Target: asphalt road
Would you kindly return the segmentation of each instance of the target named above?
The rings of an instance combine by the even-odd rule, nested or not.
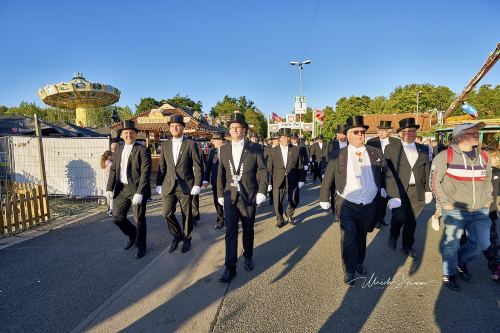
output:
[[[0,308],[2,319],[1,332],[65,332],[70,331],[113,332],[117,331],[138,332],[369,332],[458,332],[462,331],[497,332],[500,325],[500,284],[490,281],[484,258],[478,257],[470,266],[475,278],[469,283],[461,281],[462,291],[458,293],[441,287],[441,260],[439,252],[440,233],[433,231],[427,223],[433,208],[428,206],[417,223],[416,247],[421,259],[414,261],[387,247],[388,229],[377,230],[369,235],[366,263],[368,277],[357,281],[356,287],[348,288],[342,281],[339,225],[332,222],[332,214],[318,209],[318,187],[308,184],[301,192],[301,206],[297,211],[298,225],[276,229],[274,214],[267,203],[259,208],[255,230],[254,272],[245,272],[240,259],[237,277],[228,285],[217,283],[223,269],[224,245],[223,233],[212,229],[215,217],[209,192],[201,196],[202,219],[193,232],[193,250],[184,255],[178,251],[169,255],[165,249],[170,240],[165,224],[158,216],[159,202],[153,202],[148,210],[148,255],[141,260],[134,259],[135,252],[122,250],[123,237],[109,219],[84,221],[55,231],[0,251]]]
[[[148,219],[148,254],[140,260],[135,259],[135,248],[125,251],[122,247],[127,239],[104,213],[94,217],[68,226],[4,249],[0,251],[0,307],[1,319],[0,332],[68,332],[145,266],[164,249],[170,240],[166,225],[157,217]],[[160,203],[151,203],[151,208],[157,207]]]

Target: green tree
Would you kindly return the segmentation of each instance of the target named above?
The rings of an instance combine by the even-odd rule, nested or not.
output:
[[[491,88],[491,85],[483,85],[478,89],[476,89],[470,92],[467,99],[468,103],[475,107],[478,112],[480,118],[495,118],[500,117],[500,86],[496,84],[495,88]],[[460,107],[459,110],[458,114],[462,114]]]
[[[249,100],[244,96],[240,96],[239,98],[232,97],[225,95],[222,101],[218,101],[215,106],[213,106],[210,112],[212,116],[216,117],[220,115],[229,114],[233,113],[235,110],[239,110],[244,113],[246,110],[251,109],[255,110],[255,106],[253,101]]]
[[[385,97],[383,96],[377,96],[371,100],[369,106],[370,114],[380,114],[387,113],[387,108],[386,110],[385,105],[387,101]]]
[[[8,109],[8,113],[10,114],[14,114],[22,115],[30,117],[37,113],[38,118],[45,119],[46,114],[46,110],[38,106],[33,102],[30,103],[25,101],[22,101],[18,107],[12,107]]]
[[[141,98],[141,99],[138,105],[136,105],[136,114],[139,114],[145,111],[157,108],[161,105],[160,102],[151,97],[146,97],[148,98]]]
[[[335,113],[334,109],[330,106],[326,106],[323,110],[324,114],[322,129],[322,134],[328,139],[333,139],[335,136],[336,125],[337,125],[335,117]]]
[[[0,105],[0,116],[5,115],[8,111],[8,107],[4,106],[5,105]]]
[[[244,113],[246,118],[247,122],[257,134],[261,137],[265,137],[267,134],[267,120],[265,115],[259,110],[254,108],[250,108]]]
[[[180,96],[180,94],[176,94],[175,96],[169,99],[164,99],[160,101],[160,105],[166,103],[183,108],[193,110],[191,111],[196,111],[200,113],[202,112],[202,102],[200,101],[194,102],[188,95],[184,96]]]
[[[402,87],[400,86],[395,88],[391,93],[385,105],[384,113],[412,113],[416,112],[417,92],[422,91],[419,95],[419,112],[427,112],[433,109],[446,110],[454,99],[455,97],[455,93],[447,87],[441,86],[436,86],[429,84],[412,84]]]
[[[130,107],[128,106],[123,107],[117,106],[115,106],[115,108],[118,112],[118,113],[120,120],[128,120],[134,116],[134,115]]]

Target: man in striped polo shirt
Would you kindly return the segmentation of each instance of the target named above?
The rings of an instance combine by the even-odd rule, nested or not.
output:
[[[455,291],[461,290],[455,278],[457,273],[468,282],[472,277],[467,268],[467,263],[490,246],[489,233],[491,222],[489,218],[489,207],[492,201],[491,164],[486,153],[481,151],[479,147],[479,130],[484,127],[484,122],[460,124],[452,132],[454,143],[446,150],[441,152],[434,158],[431,169],[430,186],[441,209],[445,228],[441,246],[442,254],[443,285]],[[469,242],[460,247],[460,239],[465,230]]]

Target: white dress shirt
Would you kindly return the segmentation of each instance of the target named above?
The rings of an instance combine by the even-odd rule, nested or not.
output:
[[[345,199],[353,203],[366,205],[371,203],[377,195],[378,191],[374,178],[369,155],[364,146],[358,148],[348,145],[348,151],[347,166],[346,185],[342,193],[337,193]]]
[[[281,150],[282,157],[283,159],[284,166],[286,169],[287,164],[288,148],[288,146],[282,147],[284,146],[280,146]]]
[[[348,145],[348,141],[347,140],[345,141],[339,141],[339,149],[341,149],[347,146]]]
[[[389,143],[389,139],[388,137],[384,139],[379,138],[381,139],[380,140],[382,152],[385,152],[385,148]]]
[[[244,143],[244,139],[241,140],[237,142],[233,141],[231,142],[232,150],[232,154],[234,165],[235,170],[233,171],[236,173],[238,169],[240,161],[241,156],[243,151]]]
[[[173,160],[175,165],[177,164],[177,160],[179,155],[180,149],[183,139],[183,137],[179,138],[172,138],[172,146]]]
[[[401,141],[407,158],[409,162],[412,169],[413,169],[414,166],[418,158],[418,152],[416,146],[414,142],[410,143],[406,143],[403,141]],[[415,178],[412,170],[409,183],[410,185],[414,185],[415,183]]]
[[[318,141],[318,142],[320,149],[322,149],[323,143]]]
[[[128,184],[127,175],[127,167],[129,158],[134,144],[125,144],[123,150],[122,149],[120,168],[120,179],[121,183],[126,184]]]

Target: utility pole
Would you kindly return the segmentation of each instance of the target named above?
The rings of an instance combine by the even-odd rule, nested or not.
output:
[[[39,120],[36,114],[34,116],[35,126],[38,144],[39,160],[41,178],[43,191],[43,195],[45,195],[46,209],[47,218],[50,219],[50,213],[48,196],[47,185],[45,166],[43,146],[41,129],[40,125]]]

